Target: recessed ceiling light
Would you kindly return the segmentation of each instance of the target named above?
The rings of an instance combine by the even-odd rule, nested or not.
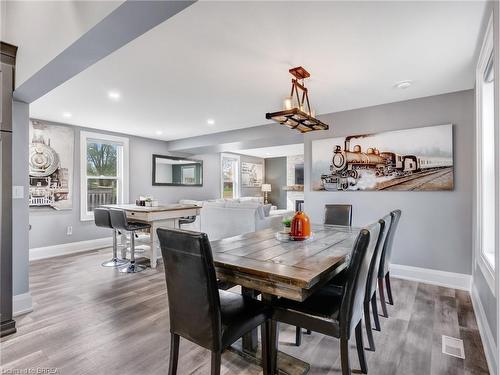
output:
[[[111,99],[116,101],[120,99],[121,97],[121,96],[120,92],[112,90],[108,92],[108,97]]]
[[[400,81],[395,84],[395,87],[401,89],[406,89],[412,85],[412,81],[410,80],[403,80],[405,81]]]
[[[156,131],[157,136],[158,135],[162,135],[163,133],[163,132],[159,130],[160,131]]]
[[[70,118],[72,117],[72,113],[68,112],[63,112],[62,115],[64,118]]]
[[[207,122],[208,125],[215,125],[215,120],[213,119],[208,119]]]

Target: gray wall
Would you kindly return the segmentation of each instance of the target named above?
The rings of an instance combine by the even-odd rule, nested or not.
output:
[[[118,134],[129,138],[130,158],[130,170],[129,179],[130,183],[129,194],[131,203],[140,195],[150,194],[163,203],[170,203],[177,202],[181,199],[210,199],[219,197],[219,156],[215,154],[207,155],[195,155],[195,159],[201,159],[204,163],[204,182],[203,187],[174,187],[152,186],[152,154],[169,154],[166,149],[166,142]],[[69,211],[37,210],[30,210],[29,221],[32,226],[29,237],[29,247],[33,248],[57,245],[65,243],[90,240],[99,238],[110,237],[110,232],[104,229],[98,229],[93,222],[80,222],[80,163],[79,138],[80,130],[97,131],[94,129],[75,127],[75,148],[73,186],[73,209]],[[20,155],[28,155],[28,136],[26,135],[18,146],[17,150]],[[27,159],[23,156],[23,178],[27,180]],[[70,224],[73,228],[73,234],[69,236],[66,234],[67,228]],[[64,124],[54,124],[64,126]]]
[[[286,191],[282,190],[282,187],[287,185],[287,157],[278,157],[274,158],[265,158],[265,177],[266,183],[270,183],[272,186],[272,191],[269,195],[269,202],[281,209],[286,209],[287,203],[286,195]]]
[[[472,213],[474,114],[474,90],[459,92],[342,112],[321,116],[321,120],[330,125],[329,132],[317,132],[305,136],[305,207],[313,222],[321,222],[325,203],[347,203],[353,205],[353,225],[359,226],[369,224],[393,209],[400,208],[403,212],[394,246],[393,263],[466,274],[471,274],[472,244]],[[423,192],[313,192],[310,189],[311,149],[311,141],[315,139],[436,125],[454,123],[454,145],[455,187],[453,191]]]
[[[26,294],[29,290],[29,238],[28,232],[29,224],[28,193],[28,151],[29,127],[29,105],[25,103],[14,101],[13,106],[13,179],[12,184],[15,186],[24,186],[24,199],[13,199],[13,295]]]

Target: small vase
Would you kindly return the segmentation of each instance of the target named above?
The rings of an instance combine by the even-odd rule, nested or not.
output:
[[[298,211],[292,219],[290,236],[295,240],[304,240],[310,237],[311,233],[311,227],[309,218],[303,211]]]

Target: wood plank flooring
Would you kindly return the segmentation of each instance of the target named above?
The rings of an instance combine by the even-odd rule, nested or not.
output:
[[[108,249],[33,262],[31,266],[30,281],[34,305],[34,312],[17,318],[18,333],[0,340],[0,357],[3,373],[22,373],[28,369],[49,369],[47,373],[70,375],[101,374],[106,375],[167,374],[169,353],[169,324],[167,299],[163,270],[147,270],[139,274],[120,274],[115,269],[101,267],[100,263],[110,257],[112,251]],[[390,319],[381,318],[382,331],[374,331],[376,352],[367,352],[369,375],[422,375],[431,374],[476,375],[489,374],[469,294],[461,291],[419,283],[393,279],[394,306],[389,306]],[[312,364],[310,374],[339,375],[340,371],[339,344],[337,340],[315,333],[303,336],[301,347],[294,347],[295,328],[281,324],[279,349]],[[209,374],[210,352],[181,339],[179,374]],[[260,367],[248,363],[236,354],[227,351],[223,356],[222,374],[262,374]],[[441,354],[441,338],[442,334],[464,339],[465,360]],[[351,346],[352,368],[359,369],[355,348]]]

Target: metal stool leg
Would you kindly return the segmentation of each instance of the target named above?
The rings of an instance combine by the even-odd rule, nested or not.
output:
[[[120,272],[125,273],[135,273],[143,271],[146,267],[142,265],[139,265],[135,263],[135,239],[134,232],[131,232],[130,247],[131,256],[130,257],[130,262],[127,267],[122,268],[121,267]]]
[[[102,263],[103,268],[104,267],[116,267],[121,266],[128,263],[128,260],[118,258],[117,253],[117,249],[118,245],[117,240],[117,230],[113,230],[113,252],[112,259],[108,261]]]

